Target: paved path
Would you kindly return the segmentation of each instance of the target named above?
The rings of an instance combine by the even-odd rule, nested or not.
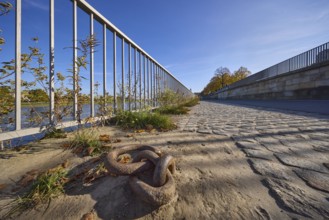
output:
[[[271,196],[275,199],[277,204],[282,208],[293,213],[298,214],[302,218],[325,219],[329,219],[329,115],[317,114],[313,114],[302,112],[294,112],[262,108],[258,108],[226,103],[210,102],[203,101],[197,106],[193,108],[190,115],[185,117],[181,122],[180,126],[181,130],[206,134],[214,134],[225,135],[231,138],[235,143],[245,154],[252,170],[263,177],[262,183],[268,188]]]

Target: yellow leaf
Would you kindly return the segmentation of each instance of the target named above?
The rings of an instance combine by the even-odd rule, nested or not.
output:
[[[5,189],[7,186],[7,184],[0,184],[0,190]]]

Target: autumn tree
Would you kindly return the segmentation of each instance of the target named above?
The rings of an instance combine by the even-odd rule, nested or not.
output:
[[[247,76],[251,74],[251,73],[248,69],[244,67],[240,67],[238,70],[233,72],[233,75],[227,67],[220,67],[215,70],[215,71],[214,75],[206,86],[201,93],[203,95],[208,95],[235,82],[247,77]]]
[[[38,102],[45,102],[43,103],[49,102],[49,98],[47,93],[42,89],[30,89],[32,90],[23,91],[23,94],[26,93],[25,99],[29,101],[27,102],[33,102],[31,103]],[[23,100],[25,101],[24,98]]]
[[[250,75],[252,73],[245,67],[240,67],[236,72],[235,70],[233,74],[234,82],[235,82],[243,79]]]

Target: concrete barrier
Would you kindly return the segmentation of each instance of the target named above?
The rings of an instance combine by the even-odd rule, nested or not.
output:
[[[329,99],[329,62],[323,62],[325,63],[318,64],[308,67],[291,72],[255,81],[232,88],[227,88],[217,93],[216,98],[221,99],[261,99],[265,100],[270,99],[279,99],[284,100],[295,99]]]

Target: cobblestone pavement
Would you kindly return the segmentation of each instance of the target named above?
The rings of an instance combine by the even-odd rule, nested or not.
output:
[[[303,218],[324,219],[329,219],[329,116],[306,113],[251,107],[236,106],[217,102],[203,102],[193,108],[190,115],[183,118],[179,126],[182,131],[196,132],[204,134],[214,134],[225,135],[231,138],[235,143],[245,154],[252,170],[263,177],[262,184],[268,188],[270,194],[281,208],[285,210],[299,215]]]

